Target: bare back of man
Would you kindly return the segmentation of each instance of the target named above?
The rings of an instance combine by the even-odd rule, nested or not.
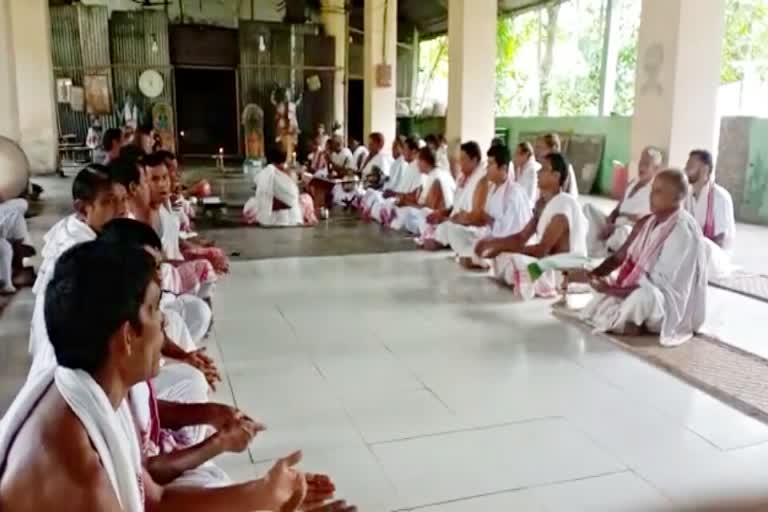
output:
[[[29,512],[64,508],[80,511],[120,511],[121,507],[111,485],[107,474],[82,424],[63,399],[56,387],[52,385],[43,395],[16,436],[4,462],[0,476],[0,509],[7,512]]]

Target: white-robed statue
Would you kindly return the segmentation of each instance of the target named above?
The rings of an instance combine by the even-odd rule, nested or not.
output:
[[[644,332],[659,333],[661,345],[674,346],[689,340],[704,322],[706,311],[706,259],[702,234],[693,217],[685,211],[684,206],[688,188],[685,177],[679,170],[667,170],[658,174],[653,183],[651,198],[651,214],[638,222],[622,248],[585,276],[597,293],[581,314],[583,319],[598,331],[630,335]]]
[[[635,223],[650,213],[650,194],[654,177],[661,169],[663,159],[661,151],[651,146],[643,150],[638,166],[638,177],[629,183],[622,199],[608,217],[593,204],[585,204],[584,211],[589,223],[589,230],[587,242],[590,257],[601,258],[605,257],[621,248],[631,232]]]
[[[695,150],[690,153],[686,168],[686,174],[691,186],[691,193],[688,198],[685,206],[688,212],[695,218],[702,230],[705,238],[705,247],[708,263],[708,278],[713,279],[724,278],[729,276],[734,270],[731,260],[736,231],[733,202],[731,196],[727,190],[715,182],[712,154],[705,150]]]

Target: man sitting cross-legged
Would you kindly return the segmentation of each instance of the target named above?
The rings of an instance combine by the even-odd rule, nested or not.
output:
[[[438,250],[444,248],[448,243],[446,232],[447,221],[451,220],[456,223],[467,225],[475,225],[483,220],[485,216],[484,210],[488,193],[488,182],[486,178],[486,171],[482,161],[482,155],[479,145],[472,141],[461,145],[460,162],[461,175],[458,179],[457,188],[452,207],[433,212],[427,218],[428,227],[421,234],[420,242],[425,250]]]
[[[544,157],[542,169],[538,173],[540,197],[532,218],[521,232],[506,237],[486,239],[478,243],[475,250],[478,257],[485,258],[494,258],[494,272],[495,276],[514,288],[516,295],[527,301],[535,296],[551,297],[557,294],[557,275],[551,269],[533,281],[528,271],[529,265],[546,256],[568,253],[586,258],[586,220],[577,199],[572,195],[563,191],[568,179],[569,164],[560,153],[551,153]],[[535,239],[536,243],[528,243]]]
[[[35,251],[30,242],[27,223],[25,217],[28,207],[28,202],[22,198],[5,199],[0,196],[0,295],[9,295],[16,292],[18,286],[31,286],[35,279],[35,274],[33,268],[24,266],[24,258],[33,256]]]
[[[686,177],[679,170],[665,170],[655,177],[651,194],[651,214],[636,224],[629,238],[618,252],[607,259],[597,268],[583,276],[576,274],[589,280],[597,293],[590,303],[582,312],[582,318],[599,331],[626,334],[637,334],[645,330],[660,334],[661,345],[673,346],[687,341],[704,322],[706,298],[706,259],[702,234],[693,217],[685,211],[683,206],[687,195]],[[616,278],[610,277],[617,269]]]
[[[390,227],[397,230],[404,229],[416,235],[421,235],[426,229],[428,225],[427,220],[432,213],[438,211],[443,211],[452,207],[456,184],[449,170],[436,167],[435,153],[428,147],[424,147],[419,150],[417,161],[419,169],[424,177],[423,185],[418,195],[412,194],[403,195],[399,199],[398,206],[394,209],[390,223]]]
[[[528,196],[531,210],[533,209],[538,199],[538,173],[541,168],[541,164],[536,161],[533,146],[528,142],[524,142],[519,143],[516,147],[513,159],[515,180],[524,190]]]
[[[184,308],[176,312],[181,314],[192,338],[195,343],[200,342],[209,330],[211,319],[211,309],[209,305],[217,277],[209,261],[201,260],[182,263],[168,255],[162,265],[163,275],[175,281],[173,285],[167,284],[168,289],[183,297]],[[126,216],[152,226],[159,222],[158,216],[152,212],[150,187],[143,162],[130,155],[123,155],[109,166],[110,177],[115,182],[123,185],[128,194],[128,211]]]
[[[55,358],[44,320],[45,291],[59,257],[68,249],[76,244],[96,239],[97,235],[113,218],[120,217],[125,210],[125,190],[122,185],[111,181],[103,166],[93,164],[78,173],[73,182],[72,191],[76,213],[55,224],[44,237],[45,244],[41,252],[43,257],[38,278],[33,289],[35,299],[30,336],[30,353],[33,358],[28,380],[32,380],[41,373],[55,366]],[[164,327],[166,337],[162,354],[176,362],[164,366],[160,374],[153,383],[159,397],[181,401],[207,401],[209,384],[214,384],[218,378],[218,373],[210,360],[196,351],[182,318],[169,312]]]
[[[624,244],[636,222],[650,213],[650,194],[654,177],[661,168],[663,158],[660,150],[649,146],[643,150],[638,166],[638,177],[629,183],[623,198],[608,217],[592,204],[585,204],[584,211],[589,223],[589,229],[587,243],[589,256],[597,258],[605,257],[609,254],[615,252]]]
[[[691,186],[691,193],[687,199],[685,208],[695,218],[702,230],[705,238],[705,249],[708,261],[708,278],[713,279],[724,278],[729,276],[734,270],[731,260],[736,231],[733,202],[730,193],[724,188],[716,183],[714,172],[712,155],[707,150],[695,150],[690,153],[686,166],[685,171]]]
[[[523,188],[515,182],[509,169],[510,161],[509,149],[503,145],[491,146],[487,154],[487,179],[489,183],[489,191],[483,215],[474,220],[470,215],[453,217],[447,222],[441,225],[440,229],[444,230],[444,236],[452,250],[458,254],[460,263],[466,268],[486,268],[485,262],[474,254],[475,245],[484,238],[501,238],[516,234],[526,226],[532,215],[528,197]]]
[[[287,166],[287,160],[288,156],[281,145],[271,145],[267,151],[267,158],[269,165],[259,173],[257,179],[255,196],[247,201],[243,210],[243,216],[247,223],[256,223],[264,227],[314,226],[318,222],[315,213],[312,197],[306,193],[301,193],[298,185],[291,171]]]
[[[159,371],[160,349],[163,343],[162,315],[158,307],[160,296],[155,259],[142,249],[94,241],[77,245],[60,257],[46,292],[45,320],[59,365],[25,384],[0,423],[0,509],[21,512],[67,508],[80,511],[172,512],[179,511],[296,511],[317,487],[294,467],[301,459],[300,451],[277,462],[264,478],[233,486],[211,489],[195,487],[169,487],[158,484],[142,466],[140,447],[127,399],[134,385],[150,380]]]
[[[389,179],[384,186],[382,191],[377,193],[368,210],[363,209],[363,218],[367,217],[384,225],[388,225],[394,210],[404,196],[411,196],[411,200],[417,199],[423,185],[425,176],[419,170],[417,158],[419,150],[418,141],[414,138],[410,137],[404,140],[397,138],[393,144],[393,155],[397,158],[392,166],[392,171]]]

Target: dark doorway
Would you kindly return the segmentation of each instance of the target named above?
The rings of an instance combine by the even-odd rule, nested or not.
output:
[[[183,155],[213,155],[223,148],[224,154],[230,155],[239,154],[237,126],[238,127],[236,72],[230,69],[192,69],[176,68],[175,75],[179,144],[179,152]]]
[[[364,118],[364,81],[360,79],[350,79],[348,85],[348,138],[355,138],[359,141],[365,141],[363,130]]]

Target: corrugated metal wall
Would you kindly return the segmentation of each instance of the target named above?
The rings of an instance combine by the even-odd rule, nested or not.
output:
[[[122,112],[127,96],[131,97],[138,108],[141,123],[151,123],[151,104],[162,101],[173,104],[173,75],[170,60],[168,24],[167,16],[161,11],[142,10],[133,12],[114,11],[109,26],[109,36],[113,74],[114,99],[117,112],[122,120]],[[150,99],[144,97],[140,92],[138,86],[139,77],[144,70],[152,68],[158,71],[163,76],[165,86],[163,92],[158,98]]]
[[[84,73],[80,39],[80,34],[77,8],[73,6],[57,6],[51,8],[52,59],[55,79],[71,79],[74,86],[83,86]],[[88,123],[86,112],[74,112],[68,104],[57,103],[58,122],[60,135],[74,135],[80,140],[84,140],[87,131]]]

